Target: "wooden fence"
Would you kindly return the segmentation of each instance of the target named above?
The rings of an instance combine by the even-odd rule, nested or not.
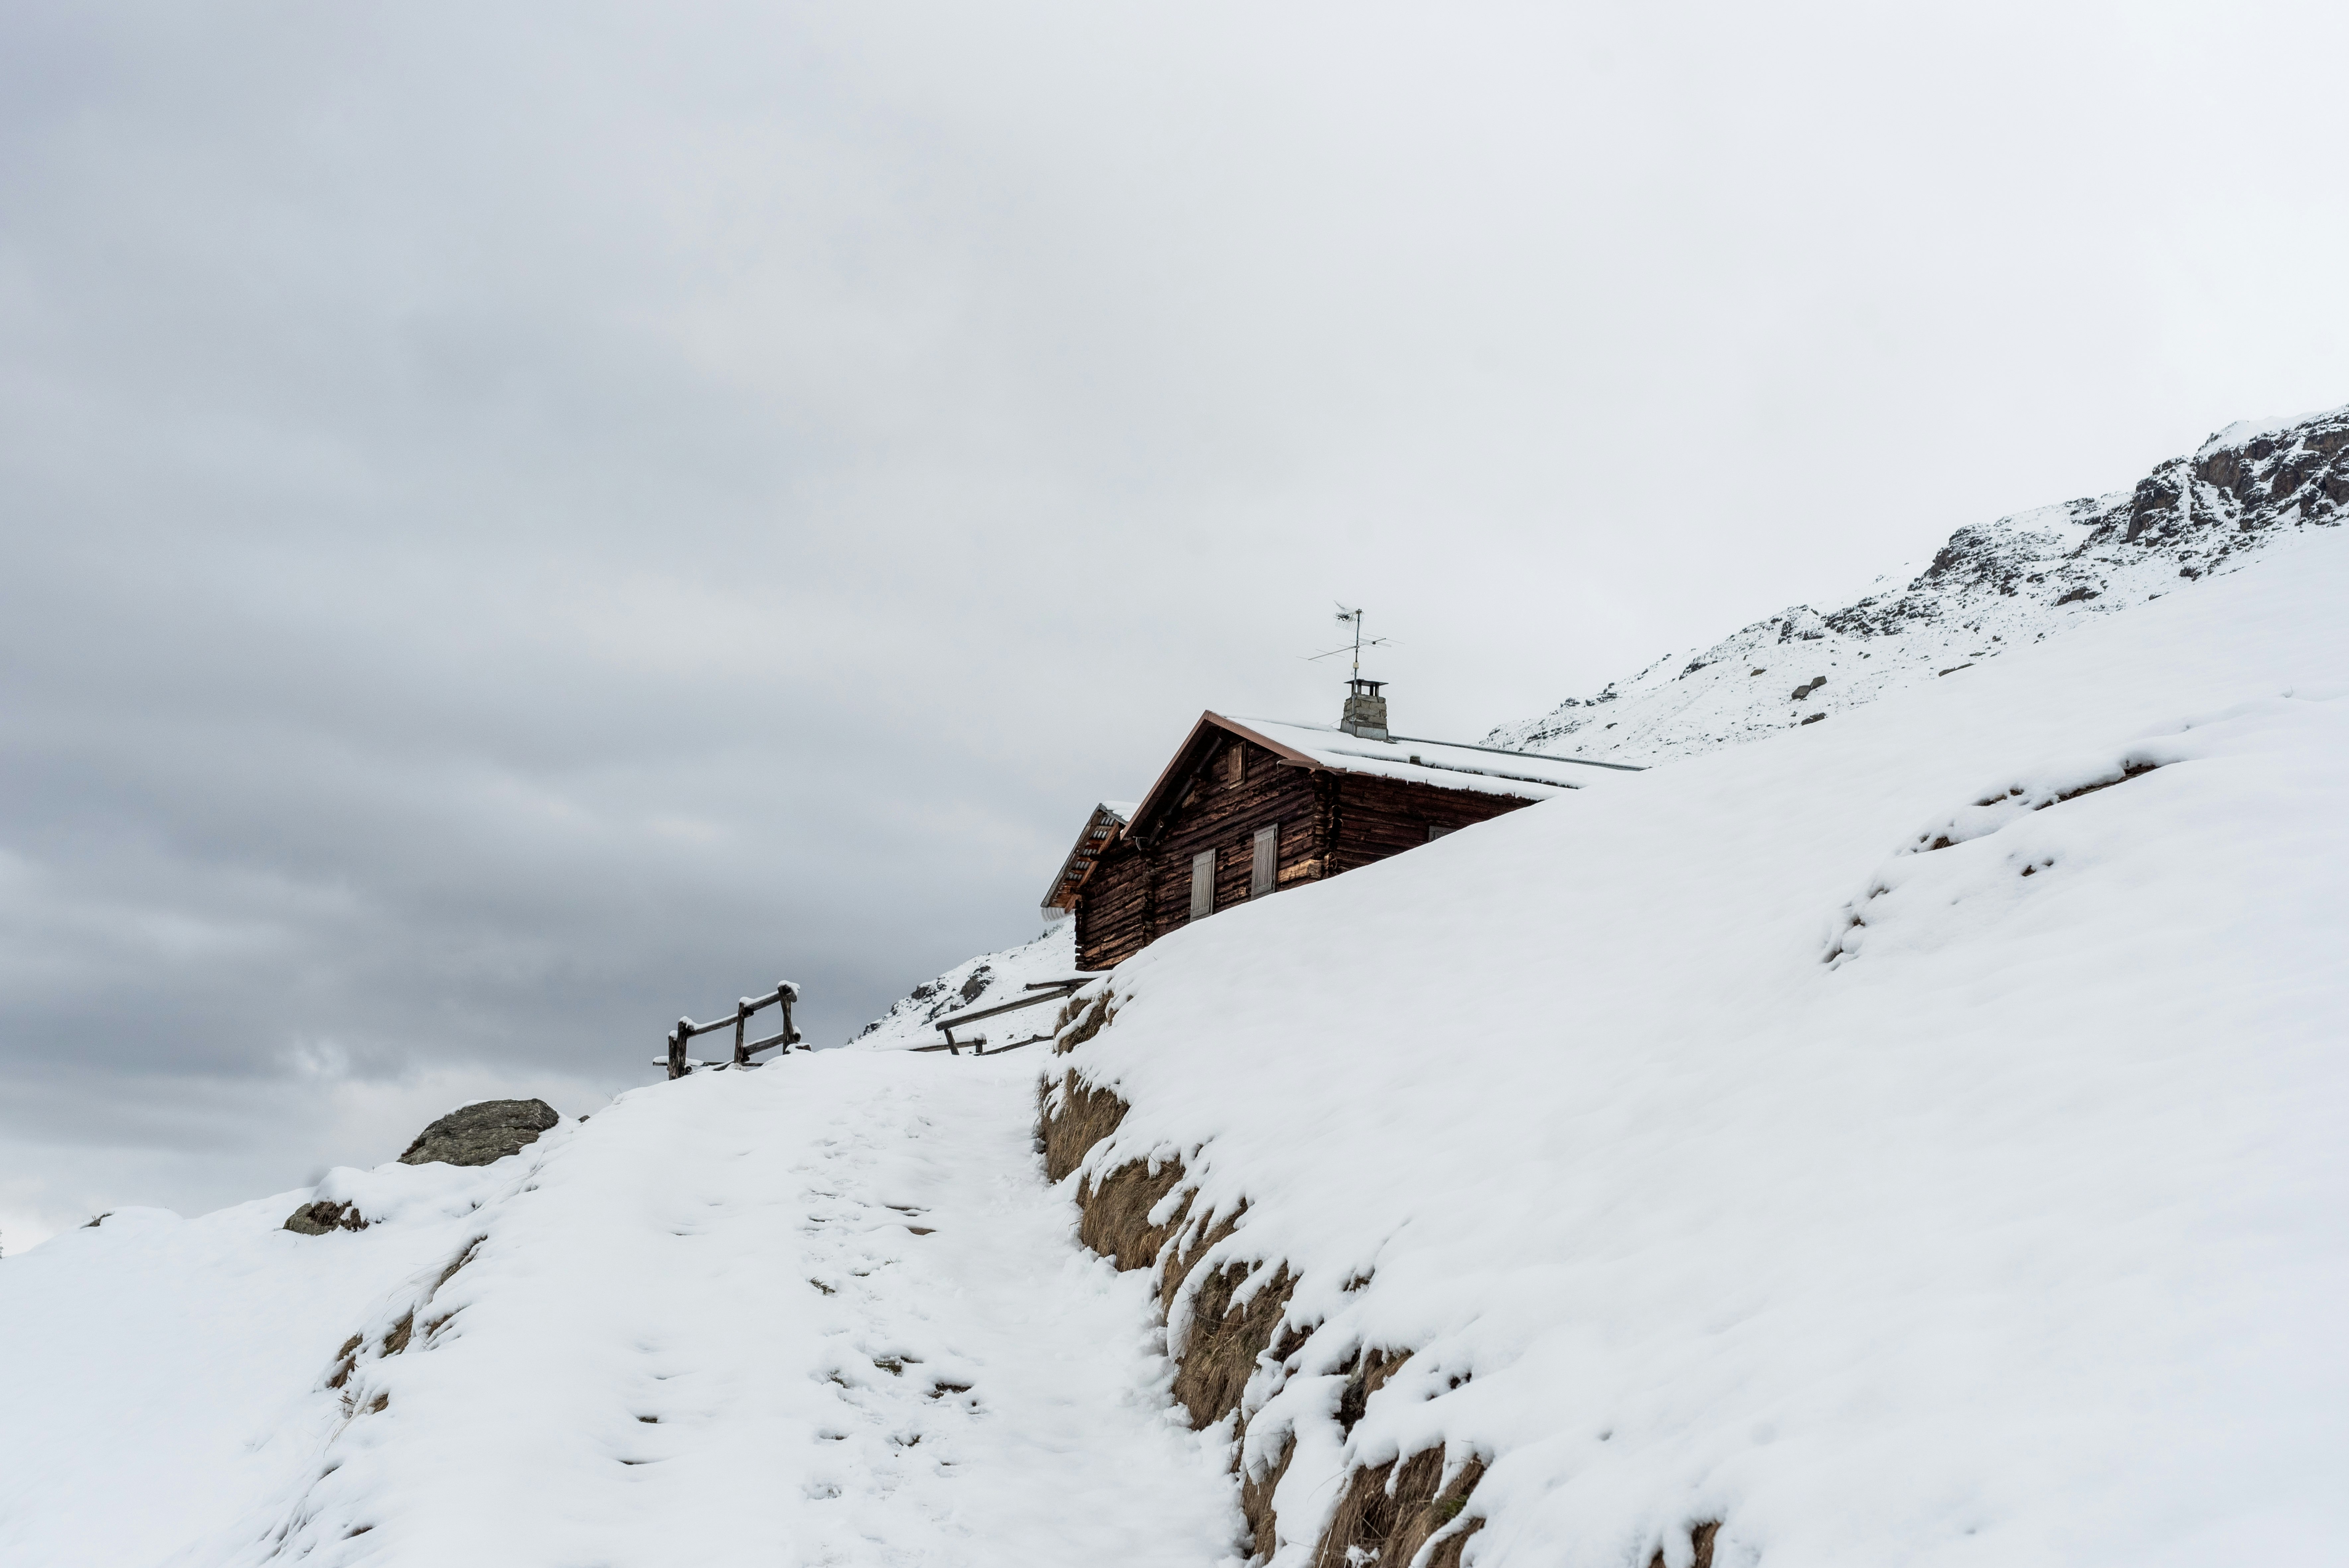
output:
[[[666,1066],[669,1079],[680,1078],[698,1068],[750,1068],[752,1055],[781,1046],[787,1051],[803,1038],[792,1023],[792,1007],[799,996],[798,987],[787,982],[761,997],[740,999],[731,1016],[703,1024],[682,1016],[667,1037],[666,1055],[654,1063]],[[989,1048],[988,1036],[968,1033],[968,1026],[978,1021],[1061,1000],[1102,977],[1099,974],[1026,984],[1027,995],[1009,1002],[947,1016],[934,1024],[945,1038],[936,1044],[914,1047],[916,1052],[944,1051],[959,1056],[966,1048],[977,1057],[1015,1049],[1052,1037],[1048,1030]],[[698,1060],[689,1057],[687,1049],[694,1037],[732,1026],[735,1033],[731,1060]],[[781,1028],[775,1033],[758,1041],[747,1038],[749,1018],[769,1006],[780,1007]],[[964,1037],[957,1038],[957,1029],[965,1030]]]
[[[1050,1030],[996,1047],[989,1053],[988,1037],[979,1034],[957,1040],[955,1031],[984,1019],[1062,999],[1102,976],[1088,975],[1063,979],[1029,983],[1024,988],[1034,995],[983,1009],[960,1011],[936,1020],[935,1026],[946,1037],[939,1043],[913,1048],[917,1052],[947,1051],[958,1056],[967,1047],[976,1056],[998,1054],[1052,1037]]]
[[[785,981],[771,993],[759,997],[740,999],[731,1017],[698,1025],[683,1016],[667,1037],[666,1057],[656,1059],[656,1065],[666,1065],[669,1079],[680,1078],[697,1068],[750,1068],[751,1055],[780,1046],[787,1050],[802,1039],[792,1021],[792,1007],[799,995],[798,987]],[[734,1046],[730,1062],[699,1061],[688,1057],[688,1046],[695,1037],[725,1029],[730,1024],[734,1030]],[[747,1023],[752,1016],[769,1006],[779,1006],[781,1028],[771,1036],[754,1041],[747,1039]]]

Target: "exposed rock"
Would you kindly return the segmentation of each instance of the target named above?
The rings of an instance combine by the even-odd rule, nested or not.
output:
[[[337,1229],[356,1232],[367,1228],[368,1223],[353,1203],[321,1201],[296,1209],[285,1223],[284,1229],[304,1234],[319,1235],[329,1233]]]
[[[519,1151],[559,1122],[558,1112],[541,1099],[489,1100],[465,1106],[431,1123],[399,1158],[399,1162],[409,1164],[441,1162],[460,1166],[486,1165]]]
[[[1762,669],[1784,658],[1767,650],[1801,641],[1804,664],[1834,671],[1833,696],[1795,696],[1839,712],[1918,683],[2239,568],[2277,541],[2349,522],[2349,407],[2272,424],[2243,424],[2218,432],[2192,453],[2162,462],[2130,489],[2053,505],[1954,531],[1920,573],[1823,614],[1804,604],[1742,628],[1709,647],[1676,651],[1594,698],[1564,700],[1549,713],[1492,731],[1487,745],[1652,764],[1766,737],[1804,722],[1761,689],[1748,690],[1735,669]],[[1591,707],[1621,699],[1602,719]]]

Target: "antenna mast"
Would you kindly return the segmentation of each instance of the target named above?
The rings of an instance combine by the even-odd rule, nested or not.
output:
[[[1351,653],[1350,679],[1357,684],[1361,683],[1360,658],[1362,648],[1381,646],[1392,640],[1386,637],[1364,638],[1363,632],[1366,610],[1360,607],[1350,608],[1340,603],[1336,606],[1335,619],[1340,624],[1350,627],[1352,634],[1350,645],[1306,656],[1309,661]]]
[[[1360,656],[1365,610],[1360,607],[1350,610],[1340,605],[1335,619],[1341,624],[1350,624],[1352,631],[1352,655],[1351,678],[1360,679]]]

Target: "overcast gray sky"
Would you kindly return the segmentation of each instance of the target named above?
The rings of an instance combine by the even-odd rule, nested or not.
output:
[[[649,1077],[664,1021],[793,976],[827,1042],[948,963],[1033,934],[1037,898],[1092,799],[1136,794],[1200,708],[1334,717],[1331,600],[1368,603],[1401,728],[1468,738],[1798,600],[1833,601],[1969,521],[2120,485],[2228,421],[2349,400],[2346,14],[2339,5],[443,5],[6,1],[0,27],[0,1241],[136,1202],[198,1211],[394,1156],[423,1119],[470,1096],[540,1093],[572,1113]]]

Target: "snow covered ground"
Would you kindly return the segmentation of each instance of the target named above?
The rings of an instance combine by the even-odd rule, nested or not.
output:
[[[1033,1150],[1034,1062],[837,1051],[640,1089],[495,1166],[336,1171],[317,1195],[354,1201],[378,1222],[360,1233],[304,1238],[277,1229],[306,1190],[195,1220],[128,1212],[0,1264],[0,1343],[8,1346],[6,1420],[0,1429],[0,1561],[13,1568],[309,1563],[556,1565],[1215,1563],[1239,1530],[1225,1446],[1195,1436],[1168,1405],[1148,1286],[1076,1249],[1068,1199],[1044,1187]]]
[[[2275,546],[2251,567],[1816,726],[1593,785],[1333,881],[1236,908],[1163,939],[1118,970],[1116,1021],[1062,1058],[1133,1105],[1090,1169],[1171,1156],[1185,1165],[1195,1214],[1246,1212],[1191,1277],[1236,1263],[1302,1274],[1287,1321],[1312,1337],[1252,1382],[1245,1450],[1257,1474],[1293,1452],[1278,1493],[1284,1568],[1304,1563],[1350,1470],[1434,1448],[1491,1463],[1468,1508],[1470,1565],[1687,1565],[1694,1525],[1717,1521],[1722,1564],[2217,1564],[2339,1562],[2349,1530],[2349,538],[2331,530]],[[1340,1419],[1342,1371],[1364,1346],[1412,1357],[1350,1427]]]

